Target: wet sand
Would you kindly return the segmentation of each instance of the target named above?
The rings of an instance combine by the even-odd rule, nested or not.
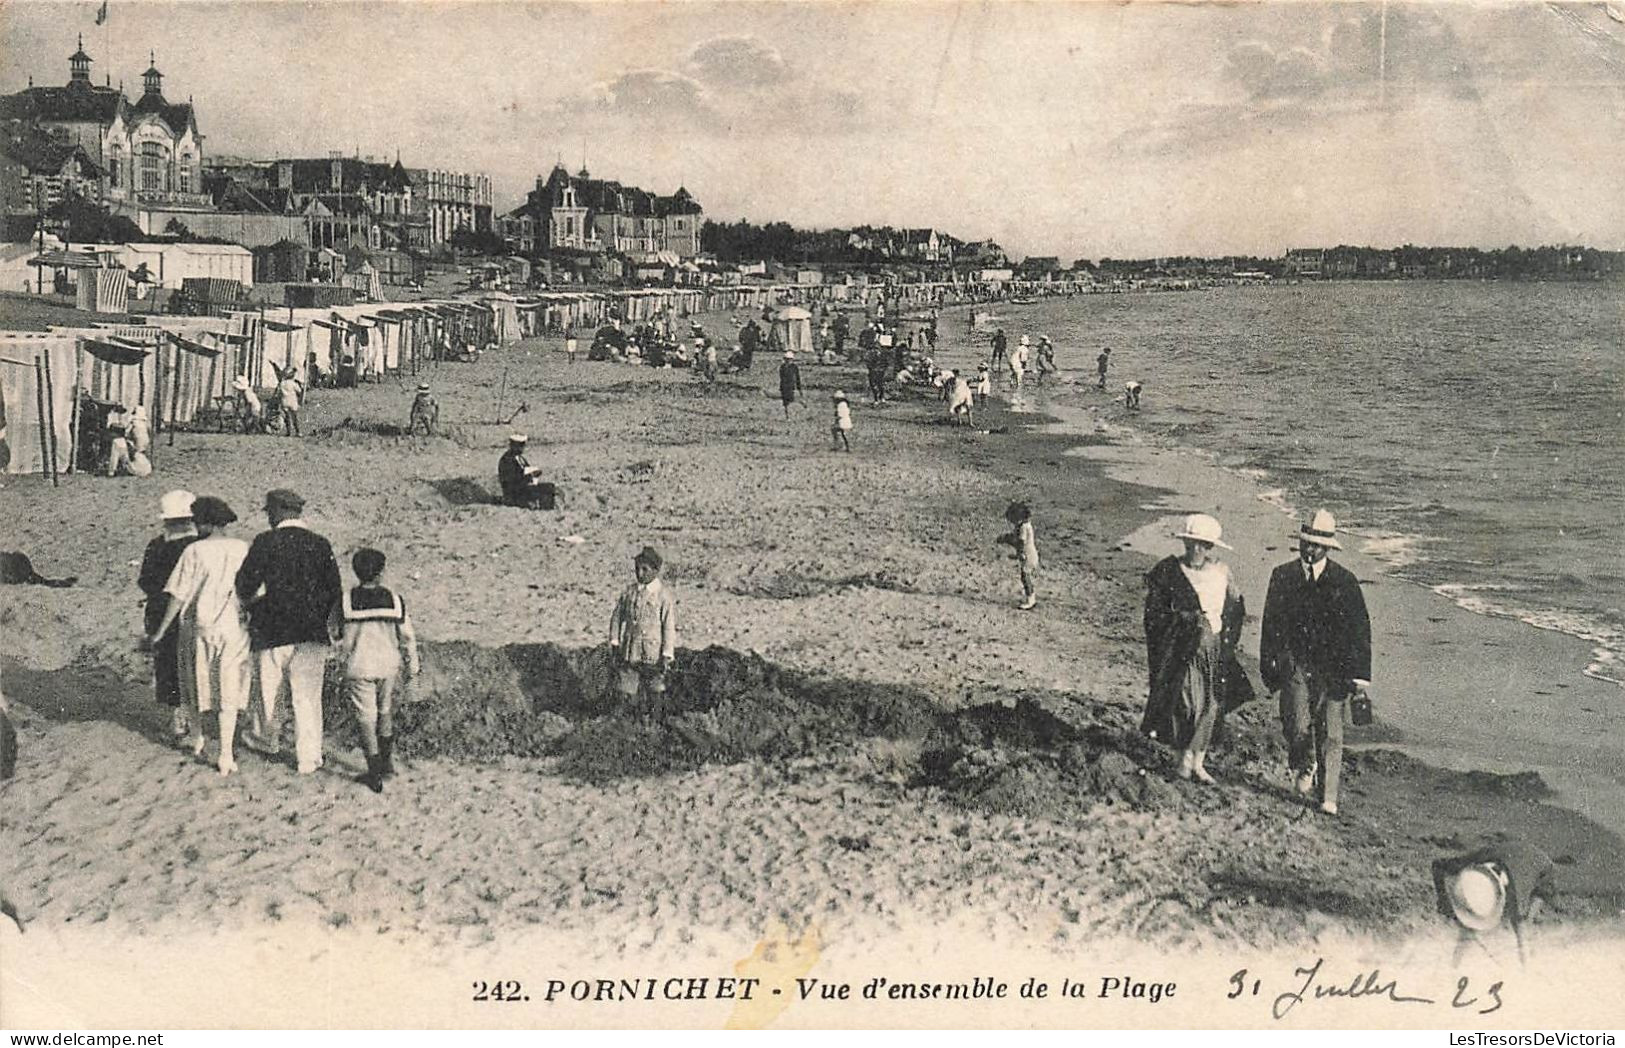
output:
[[[1066,434],[1028,431],[1019,413],[995,412],[988,435],[944,426],[940,401],[919,398],[872,408],[854,396],[853,455],[829,451],[829,391],[863,389],[860,369],[804,367],[808,398],[783,420],[773,359],[707,389],[686,372],[565,361],[556,343],[536,340],[431,372],[447,436],[397,437],[411,399],[407,383],[315,393],[303,414],[304,440],[187,434],[160,445],[152,479],[7,480],[9,540],[47,574],[78,573],[76,589],[0,591],[7,694],[23,708],[23,765],[4,793],[6,856],[0,879],[31,921],[31,977],[49,973],[95,942],[165,957],[232,948],[244,975],[300,955],[329,966],[388,943],[391,957],[463,976],[472,960],[545,942],[582,961],[700,955],[728,969],[776,929],[818,934],[825,965],[880,950],[926,965],[971,933],[991,951],[1074,959],[1130,951],[1410,950],[1431,957],[1447,933],[1433,913],[1427,863],[1498,831],[1531,837],[1558,856],[1562,900],[1540,927],[1552,944],[1619,934],[1621,840],[1560,806],[1530,776],[1454,775],[1394,754],[1351,757],[1345,818],[1322,819],[1289,797],[1273,713],[1262,701],[1243,710],[1213,762],[1222,786],[1212,790],[1167,779],[1165,758],[1134,731],[1144,696],[1139,534],[1169,512],[1164,493],[1116,478]],[[247,754],[230,780],[170,748],[147,688],[134,575],[160,492],[176,485],[226,497],[253,535],[264,490],[289,485],[308,496],[308,520],[347,558],[361,544],[382,547],[426,643],[426,670],[401,747],[403,773],[378,797],[348,780],[361,763],[343,710],[329,711],[328,768],[310,779]],[[635,550],[660,546],[679,600],[683,712],[657,731],[593,692],[595,654]],[[487,504],[507,427],[494,420],[506,365],[505,415],[523,400],[532,458],[565,492],[558,513],[530,513]],[[1034,501],[1044,570],[1039,609],[1021,613],[1015,567],[993,541],[1010,498]],[[186,1001],[223,1022],[310,1019],[295,995],[235,1010],[185,987],[158,1004],[131,994],[106,1005],[126,1025]],[[558,1012],[505,1021],[441,1010],[445,1022],[543,1024]],[[318,1023],[388,1014],[329,1001]],[[1226,528],[1245,530],[1226,502]]]

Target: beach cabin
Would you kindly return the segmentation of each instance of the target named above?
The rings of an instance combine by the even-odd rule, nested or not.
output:
[[[779,343],[787,350],[791,350],[801,354],[811,354],[815,346],[811,324],[812,314],[806,309],[795,306],[786,306],[777,310],[772,319],[772,327]]]

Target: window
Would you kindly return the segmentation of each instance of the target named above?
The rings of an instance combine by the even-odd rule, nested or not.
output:
[[[162,144],[155,142],[144,142],[138,148],[140,179],[139,189],[146,191],[164,191],[167,187],[167,152]]]
[[[192,157],[183,155],[178,166],[178,190],[183,193],[190,193],[192,189]]]

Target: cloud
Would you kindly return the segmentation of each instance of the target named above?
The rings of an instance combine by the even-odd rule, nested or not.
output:
[[[780,132],[842,134],[867,129],[867,107],[862,93],[850,87],[798,76],[777,50],[745,35],[710,38],[692,47],[680,70],[632,69],[555,104],[555,114],[565,118],[634,125],[679,125],[698,132],[722,134],[745,130],[753,134],[775,134]]]
[[[1458,97],[1476,97],[1474,62],[1448,22],[1433,11],[1413,5],[1393,4],[1385,8],[1356,9],[1354,15],[1342,14],[1346,7],[1304,12],[1311,16],[1333,13],[1333,18],[1320,23],[1318,33],[1313,23],[1283,35],[1297,39],[1247,39],[1234,45],[1224,59],[1222,79],[1239,88],[1244,98],[1264,104],[1334,102],[1358,99],[1370,104],[1396,90],[1401,96],[1419,91],[1441,92]]]
[[[716,125],[720,117],[704,86],[695,80],[680,73],[661,70],[629,70],[608,81],[597,84],[581,94],[565,98],[556,107],[562,116],[595,117],[639,123],[668,124],[674,122],[700,127]]]
[[[695,46],[688,56],[686,68],[699,80],[720,88],[763,89],[786,83],[793,79],[795,74],[779,51],[748,36],[724,36],[705,41]]]

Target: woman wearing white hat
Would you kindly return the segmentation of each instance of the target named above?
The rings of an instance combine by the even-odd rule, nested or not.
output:
[[[1163,558],[1148,574],[1144,619],[1149,664],[1149,698],[1140,731],[1180,751],[1179,777],[1207,783],[1215,782],[1205,767],[1205,756],[1224,712],[1253,698],[1253,690],[1234,653],[1246,612],[1243,599],[1231,581],[1228,566],[1212,557],[1213,548],[1231,549],[1222,539],[1222,527],[1216,519],[1203,513],[1188,516],[1174,537],[1184,541],[1184,555]]]
[[[147,544],[138,576],[138,586],[146,596],[144,619],[145,632],[150,635],[162,620],[169,602],[164,589],[183,551],[199,538],[192,516],[193,495],[189,491],[173,490],[161,496],[159,517],[164,531]],[[172,631],[152,646],[156,697],[159,703],[172,708],[172,732],[176,738],[184,737],[191,729],[187,706],[183,701],[182,674],[190,672],[190,650],[185,667],[181,663],[177,631]]]

